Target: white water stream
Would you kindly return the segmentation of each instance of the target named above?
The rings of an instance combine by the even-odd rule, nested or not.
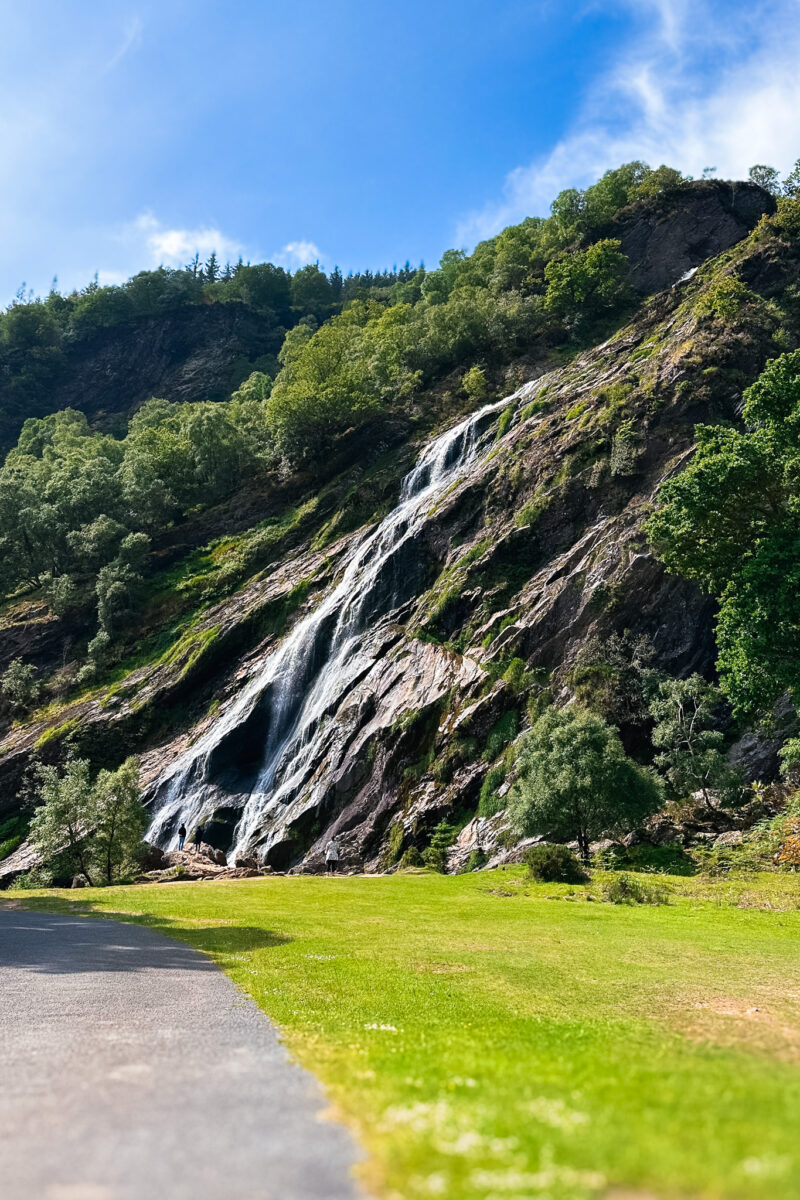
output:
[[[512,396],[485,407],[428,445],[404,481],[398,506],[353,550],[340,579],[314,611],[298,622],[218,720],[160,779],[155,790],[153,819],[146,840],[165,847],[177,845],[177,826],[182,820],[190,830],[226,803],[242,810],[234,836],[233,852],[251,849],[286,812],[286,807],[301,796],[322,755],[326,723],[355,683],[373,663],[361,648],[364,633],[414,595],[415,580],[406,554],[423,525],[432,502],[457,480],[485,446],[485,434],[495,426],[490,417],[527,392],[528,384]]]

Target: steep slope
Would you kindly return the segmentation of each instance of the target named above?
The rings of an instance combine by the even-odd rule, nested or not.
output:
[[[354,530],[323,506],[280,563],[210,609],[161,657],[58,711],[10,731],[0,747],[0,779],[9,809],[32,751],[47,756],[69,735],[99,758],[115,758],[129,748],[139,751],[154,810],[153,837],[168,844],[180,817],[204,822],[209,840],[222,849],[256,850],[270,866],[316,869],[331,828],[337,833],[347,864],[374,868],[397,859],[405,847],[425,845],[438,819],[474,813],[483,780],[505,746],[535,713],[538,693],[566,696],[575,657],[596,638],[627,630],[650,637],[659,666],[676,675],[714,668],[713,608],[692,585],[666,575],[648,551],[642,525],[659,483],[687,460],[696,421],[736,420],[742,392],[786,339],[798,340],[800,247],[776,220],[737,242],[758,213],[756,205],[741,225],[722,222],[724,253],[681,281],[686,236],[666,274],[671,283],[608,340],[562,363],[526,364],[530,382],[486,411],[451,427],[421,452],[402,492],[398,480],[408,453],[396,457],[380,492],[396,504],[381,525]],[[637,214],[643,264],[657,258],[669,220],[654,206]],[[713,297],[733,277],[751,289],[734,314],[719,315]],[[692,253],[720,243],[707,230]],[[675,229],[687,229],[686,213],[678,206]],[[333,542],[322,534],[338,527],[344,534]],[[722,194],[703,186],[700,199]]]

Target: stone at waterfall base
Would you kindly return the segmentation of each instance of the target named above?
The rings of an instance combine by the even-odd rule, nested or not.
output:
[[[203,842],[199,848],[192,847],[182,851],[168,851],[163,853],[160,866],[138,876],[136,882],[158,882],[163,883],[252,878],[261,876],[279,874],[268,867],[261,867],[253,856],[237,856],[234,866],[228,866],[224,852],[215,849]]]

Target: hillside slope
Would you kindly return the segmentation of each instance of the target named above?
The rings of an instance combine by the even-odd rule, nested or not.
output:
[[[231,594],[207,605],[174,637],[103,684],[9,729],[0,747],[1,808],[13,811],[30,756],[56,755],[66,738],[101,762],[138,752],[156,815],[151,837],[167,844],[181,818],[204,823],[207,839],[223,850],[254,851],[273,868],[320,869],[324,843],[335,830],[347,865],[377,869],[426,844],[439,819],[463,819],[476,810],[482,786],[508,744],[535,716],[540,696],[568,697],[576,658],[615,633],[648,637],[657,666],[673,675],[714,672],[713,605],[690,583],[667,575],[648,549],[642,526],[659,484],[688,460],[696,422],[736,421],[743,391],[785,343],[799,340],[800,244],[774,218],[751,228],[775,203],[752,185],[701,184],[619,216],[616,236],[628,247],[632,276],[645,292],[666,284],[597,346],[521,360],[527,383],[464,420],[445,418],[443,432],[421,448],[402,440],[402,426],[385,425],[382,439],[277,526],[266,566]],[[742,281],[749,291],[735,313],[717,311],[714,296],[728,277]],[[7,619],[3,639],[25,637],[30,614]],[[42,611],[40,629],[53,620]]]

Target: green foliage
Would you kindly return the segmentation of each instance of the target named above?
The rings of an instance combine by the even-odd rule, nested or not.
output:
[[[651,642],[645,635],[635,635],[626,630],[621,634],[614,633],[604,637],[593,635],[579,650],[574,666],[568,677],[569,684],[575,696],[583,705],[617,725],[640,724],[647,718],[650,697],[658,682],[658,676],[651,666],[655,651]]]
[[[10,664],[0,679],[0,694],[14,713],[22,713],[34,707],[40,697],[42,689],[37,670],[31,663],[26,663],[20,658],[15,658]]]
[[[548,263],[545,272],[547,287],[544,304],[548,310],[562,317],[592,316],[604,311],[614,309],[626,300],[628,295],[627,275],[628,261],[618,240],[604,239],[593,244],[584,251],[577,251]]]
[[[579,861],[566,845],[556,844],[541,844],[529,848],[525,853],[524,858],[530,877],[539,882],[558,883],[585,883],[590,877]]]
[[[40,804],[34,813],[30,828],[30,838],[46,865],[57,864],[57,873],[80,874],[90,886],[96,881],[89,841],[97,816],[96,801],[87,760],[69,758],[62,773],[54,766],[39,765],[35,773]]]
[[[519,728],[519,715],[516,709],[511,709],[503,714],[489,731],[486,738],[485,748],[482,756],[485,761],[490,762],[494,761],[503,750],[517,735]]]
[[[615,730],[600,717],[575,707],[564,710],[549,709],[538,719],[523,742],[517,764],[517,780],[509,794],[508,811],[512,826],[520,835],[543,833],[578,841],[583,860],[588,861],[590,839],[603,833],[631,828],[657,809],[661,801],[661,788],[651,772],[639,766],[627,757]]]
[[[648,710],[654,722],[651,742],[660,751],[655,760],[657,767],[664,773],[674,794],[680,798],[699,790],[707,807],[714,808],[712,794],[719,793],[723,800],[732,803],[741,797],[742,781],[740,773],[729,766],[721,750],[725,735],[719,730],[716,714],[722,699],[718,690],[695,673],[686,680],[671,679],[661,682]]]
[[[141,803],[137,762],[131,757],[115,772],[103,771],[93,781],[87,759],[69,758],[61,772],[56,766],[39,764],[34,773],[39,802],[31,821],[29,835],[45,865],[58,875],[80,874],[90,886],[102,880],[110,884],[136,863],[147,816]]]
[[[387,846],[384,858],[386,866],[394,864],[402,857],[404,837],[404,831],[402,823],[396,821],[389,829],[387,841]]]
[[[18,814],[0,822],[0,861],[4,860],[20,846],[27,835],[29,824],[27,817]]]
[[[749,168],[748,175],[750,180],[775,196],[780,195],[781,189],[779,181],[780,173],[776,168],[763,164],[757,164]]]
[[[444,872],[447,864],[447,852],[457,837],[457,829],[444,819],[434,828],[428,847],[422,852],[422,859],[425,865],[439,872]]]
[[[484,866],[488,860],[485,852],[479,848],[474,848],[471,852],[463,868],[462,873],[469,873],[478,870]]]
[[[695,306],[695,311],[698,316],[709,316],[717,318],[725,324],[732,324],[746,305],[758,301],[758,297],[740,280],[730,275],[726,275],[707,289],[700,297]]]
[[[418,868],[424,865],[422,855],[417,847],[411,845],[403,854],[399,862],[398,866],[400,870]]]
[[[485,371],[477,366],[472,366],[465,374],[462,379],[462,387],[465,393],[475,406],[486,403],[489,395],[489,391]]]
[[[94,784],[96,813],[91,848],[105,882],[109,884],[137,865],[143,835],[148,823],[148,817],[140,798],[139,773],[137,761],[131,756],[115,771],[101,771]]]
[[[604,885],[603,891],[606,900],[614,904],[626,904],[667,905],[670,901],[669,890],[662,884],[646,882],[640,878],[623,873]]]
[[[738,713],[768,710],[787,688],[800,698],[800,399],[800,350],[772,360],[758,381],[745,393],[744,430],[723,426],[697,426],[697,451],[685,471],[661,485],[657,509],[646,527],[655,550],[670,571],[693,578],[720,602],[717,635],[721,683]]]
[[[505,802],[497,794],[498,790],[505,780],[507,775],[507,768],[504,762],[490,768],[483,781],[480,793],[478,809],[478,815],[488,817],[505,808]]]

